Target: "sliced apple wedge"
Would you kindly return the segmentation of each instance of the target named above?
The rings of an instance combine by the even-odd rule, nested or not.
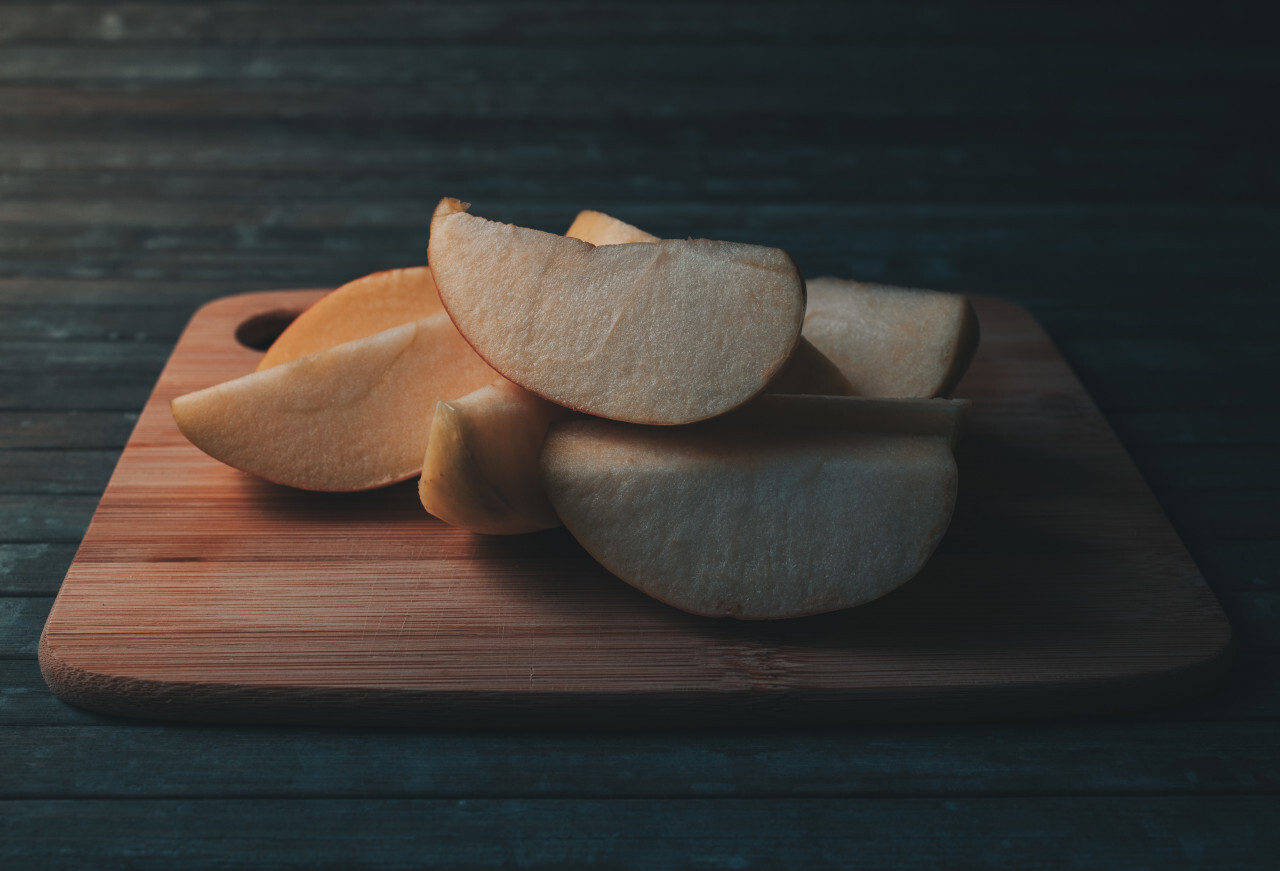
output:
[[[544,492],[538,471],[538,459],[549,425],[573,413],[539,398],[503,378],[460,398],[437,403],[418,492],[427,512],[457,527],[484,534],[519,534],[560,526],[560,522]]]
[[[565,235],[598,246],[633,243],[658,242],[659,238],[623,221],[603,213],[589,210],[584,210],[579,213]]]
[[[951,446],[955,423],[968,403],[945,400],[886,401],[851,398],[764,396],[742,411],[689,427],[659,429],[598,420],[571,421],[552,427],[540,461],[546,492],[566,527],[592,556],[615,575],[653,597],[693,614],[754,619],[797,617],[850,607],[876,599],[915,576],[941,541],[956,500],[957,472]],[[932,406],[912,409],[901,403]]]
[[[599,416],[647,424],[683,424],[714,416],[742,404],[760,392],[785,363],[797,342],[804,309],[804,284],[791,258],[780,250],[729,242],[674,240],[598,247],[570,238],[489,221],[467,214],[465,204],[448,198],[440,203],[432,222],[429,257],[445,308],[469,343],[504,377],[553,402]]]
[[[801,337],[790,358],[766,388],[766,392],[826,395],[853,395],[853,388],[838,366],[806,339]],[[661,241],[657,237],[605,213],[583,210],[576,218],[565,235],[597,246]]]
[[[462,338],[444,312],[174,399],[170,406],[179,429],[196,447],[228,465],[277,483],[308,490],[351,491],[370,489],[410,478],[421,471],[432,415],[439,399],[465,395],[498,377]]]
[[[808,306],[802,334],[838,366],[851,384],[854,395],[873,397],[928,397],[949,395],[968,368],[980,340],[977,316],[964,295],[860,283],[836,278],[819,278],[808,281]]]
[[[427,318],[443,310],[430,268],[423,266],[377,272],[354,280],[328,293],[298,316],[271,345],[257,366],[259,371],[399,325]]]

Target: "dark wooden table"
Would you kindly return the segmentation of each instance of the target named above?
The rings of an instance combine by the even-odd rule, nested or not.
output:
[[[1267,3],[884,2],[698,3],[483,2],[317,5],[250,1],[222,6],[177,2],[4,3],[0,17],[0,866],[18,868],[464,867],[1275,868],[1280,860],[1280,251],[1280,31]],[[1121,718],[944,726],[622,732],[416,731],[178,726],[110,719],[65,706],[47,691],[34,660],[41,625],[134,420],[181,328],[199,303],[237,291],[337,284],[371,270],[424,262],[429,214],[441,195],[469,198],[480,214],[561,232],[578,208],[604,209],[663,236],[703,235],[787,247],[806,272],[1004,296],[1027,305],[1049,329],[1129,449],[1234,623],[1240,650],[1229,686],[1198,703]]]

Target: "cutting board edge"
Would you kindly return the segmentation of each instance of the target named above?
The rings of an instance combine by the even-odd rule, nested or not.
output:
[[[101,714],[135,718],[251,724],[473,728],[663,728],[673,724],[714,727],[952,723],[1109,716],[1148,711],[1192,701],[1219,687],[1229,672],[1238,647],[1229,623],[1224,618],[1222,642],[1212,649],[1142,673],[1125,673],[1027,685],[996,684],[943,687],[881,687],[834,691],[741,689],[732,691],[650,692],[461,692],[180,682],[110,674],[79,667],[58,656],[48,635],[50,620],[40,638],[38,660],[42,675],[53,694],[70,705]]]

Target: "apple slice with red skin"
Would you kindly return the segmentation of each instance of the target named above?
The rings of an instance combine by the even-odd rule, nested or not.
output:
[[[556,512],[580,544],[610,572],[649,595],[693,614],[756,620],[798,617],[856,606],[886,594],[917,574],[939,543],[949,523],[956,497],[957,473],[951,445],[967,403],[959,400],[878,400],[841,397],[764,396],[739,411],[690,427],[654,428],[601,420],[576,420],[551,427],[540,459],[544,486]]]
[[[402,325],[174,399],[170,408],[180,430],[197,447],[214,458],[243,471],[277,483],[308,490],[351,491],[371,489],[411,478],[421,471],[433,410],[440,399],[464,395],[494,380],[498,375],[464,341],[444,311],[431,317]]]
[[[256,366],[259,371],[403,324],[423,319],[443,311],[430,268],[424,266],[376,272],[351,281],[331,291],[300,314],[275,340]]]
[[[838,366],[850,383],[854,395],[876,397],[931,397],[949,395],[962,378],[979,345],[979,324],[972,306],[964,295],[870,284],[834,278],[819,278],[808,281],[808,305],[802,335]]]
[[[578,240],[486,220],[467,214],[465,204],[449,198],[440,203],[433,218],[428,256],[445,307],[466,339],[502,376],[551,401],[592,415],[650,424],[682,424],[712,417],[742,404],[761,392],[788,359],[798,340],[804,308],[804,284],[790,257],[780,250],[736,243],[701,240],[663,240],[655,243],[594,246]]]

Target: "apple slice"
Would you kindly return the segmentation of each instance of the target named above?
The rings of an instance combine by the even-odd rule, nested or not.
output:
[[[256,367],[259,371],[399,325],[423,319],[443,311],[431,270],[423,266],[377,272],[354,280],[330,292],[299,315],[272,344]]]
[[[428,512],[452,525],[481,534],[521,534],[561,526],[543,490],[538,471],[538,459],[549,425],[573,413],[502,378],[463,397],[438,403],[428,439],[428,449],[419,486],[420,499]],[[601,212],[583,210],[577,217],[565,235],[596,245],[656,242],[659,238]]]
[[[657,242],[660,238],[604,213],[588,210],[584,210],[579,213],[565,235],[598,246],[634,243]]]
[[[426,511],[454,526],[484,534],[521,534],[560,526],[560,522],[545,494],[538,472],[538,459],[549,425],[573,413],[562,407],[549,403],[502,378],[461,398],[437,403],[418,491]]]
[[[682,424],[714,416],[742,404],[761,391],[784,364],[798,341],[804,306],[804,284],[791,258],[780,250],[729,242],[678,240],[596,247],[578,240],[485,220],[466,213],[466,204],[448,198],[439,204],[432,222],[429,257],[445,308],[469,343],[504,377],[553,402],[599,416],[650,424]]]
[[[852,385],[854,395],[874,397],[929,397],[950,395],[968,367],[980,341],[977,317],[967,298],[963,295],[869,284],[834,278],[819,278],[808,281],[808,306],[802,334],[839,367]]]
[[[802,336],[787,362],[766,388],[766,392],[824,395],[852,395],[854,390],[839,368],[810,342]],[[604,213],[584,209],[576,218],[565,235],[598,246],[661,241],[658,237]]]
[[[370,489],[410,478],[421,470],[433,411],[439,399],[463,396],[498,377],[473,351],[443,312],[172,400],[171,409],[179,429],[196,447],[230,466],[277,483],[308,490],[351,491]]]
[[[546,491],[558,515],[582,546],[609,571],[649,595],[693,614],[758,620],[795,617],[852,607],[882,596],[917,574],[941,540],[955,505],[958,476],[950,442],[967,403],[956,400],[880,400],[826,397],[764,396],[739,412],[689,427],[659,429],[599,420],[570,421],[552,427],[540,461]]]

